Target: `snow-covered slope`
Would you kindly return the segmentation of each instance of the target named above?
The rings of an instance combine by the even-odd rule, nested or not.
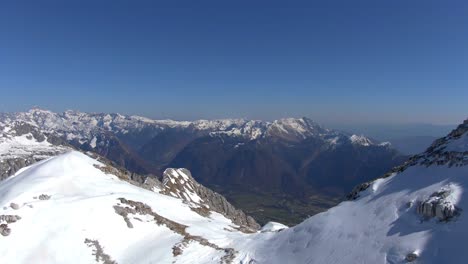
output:
[[[104,165],[79,152],[70,152],[43,161],[24,169],[0,184],[0,233],[0,263],[188,263],[229,263],[237,254],[236,250],[230,247],[231,241],[241,239],[248,235],[238,231],[239,227],[218,213],[212,212],[206,217],[194,211],[182,200],[140,188],[121,180],[114,175],[106,174],[99,168]]]
[[[289,228],[277,223],[270,223],[256,233],[244,233],[240,227],[222,215],[212,211],[206,214],[193,209],[203,198],[191,183],[191,177],[183,170],[168,170],[165,184],[146,190],[133,185],[107,172],[105,165],[79,152],[71,152],[39,162],[20,171],[0,184],[0,263],[243,263],[266,263],[270,264],[303,263],[465,263],[468,258],[465,246],[468,242],[468,221],[465,215],[468,202],[464,191],[468,186],[468,147],[466,143],[468,120],[449,135],[437,141],[425,152],[412,158],[406,163],[381,178],[361,186],[350,197],[354,199],[308,219],[299,225]],[[161,188],[173,188],[175,192],[166,196]]]
[[[468,146],[465,141],[468,134],[468,120],[449,135],[435,142],[426,152],[414,157],[404,165],[398,168],[394,172],[361,187],[360,192],[353,195],[356,200],[344,202],[326,212],[312,217],[298,225],[275,234],[261,234],[258,239],[248,242],[243,246],[256,249],[245,254],[245,260],[253,259],[258,263],[404,263],[408,262],[421,263],[466,263],[468,259],[466,248],[468,241],[468,219],[465,214],[468,207],[468,199],[464,191],[468,188]]]

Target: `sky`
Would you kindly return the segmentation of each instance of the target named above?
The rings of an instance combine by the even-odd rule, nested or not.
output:
[[[14,0],[0,2],[0,112],[23,111],[35,106],[57,111],[71,109],[90,112],[115,112],[181,120],[238,117],[256,119],[269,119],[306,116],[325,123],[411,123],[456,124],[468,117],[468,1],[397,0],[391,1],[213,1],[87,1]]]

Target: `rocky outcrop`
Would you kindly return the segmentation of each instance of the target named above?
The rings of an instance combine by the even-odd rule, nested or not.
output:
[[[460,151],[456,149],[455,150],[450,148],[450,143],[462,139],[462,137],[468,137],[468,119],[467,119],[455,129],[448,134],[448,135],[437,140],[424,152],[420,154],[412,156],[405,162],[402,165],[395,167],[387,173],[376,179],[386,178],[395,174],[400,173],[412,166],[417,165],[422,165],[427,167],[434,166],[447,166],[451,167],[454,166],[459,167],[468,165],[468,151]],[[354,200],[358,198],[361,192],[367,189],[375,180],[366,182],[355,187],[353,189],[347,196],[347,200]],[[434,207],[428,203],[420,205],[426,207],[420,210],[426,210],[427,214]]]
[[[111,161],[106,158],[99,155],[91,152],[87,152],[86,154],[102,163],[104,165],[95,165],[95,167],[107,174],[111,174],[116,176],[120,179],[128,182],[136,186],[149,190],[154,191],[157,189],[161,189],[162,185],[156,177],[152,175],[141,175],[130,171],[122,167],[118,166],[115,162]]]
[[[0,151],[0,180],[3,180],[14,174],[22,168],[42,160],[65,152],[71,150],[71,147],[63,140],[52,134],[42,133],[39,128],[28,123],[18,121],[14,121],[7,124],[0,125],[0,146],[2,146],[5,151]]]
[[[38,161],[40,161],[32,157],[26,157],[24,158],[14,158],[4,159],[0,160],[0,180],[3,180],[14,174],[19,170],[24,167],[28,166]]]
[[[95,257],[96,262],[106,264],[117,264],[117,262],[113,260],[112,259],[109,255],[104,252],[103,248],[97,240],[93,240],[86,238],[84,242],[86,245],[92,248],[93,248],[93,254]]]
[[[259,229],[260,225],[251,217],[246,215],[243,211],[237,209],[231,204],[221,195],[207,188],[195,181],[190,172],[186,169],[177,169],[169,168],[164,171],[162,182],[163,186],[161,193],[182,199],[195,211],[201,214],[209,214],[209,211],[217,212],[232,220],[234,224],[240,225],[242,231],[249,232],[253,232]]]
[[[3,221],[9,224],[9,223],[13,223],[18,221],[22,218],[20,216],[16,215],[0,215],[0,222],[4,222]]]
[[[11,234],[11,230],[8,226],[7,224],[0,224],[0,234],[4,236],[9,236]]]
[[[405,258],[406,261],[409,262],[413,262],[419,257],[417,253],[412,252],[412,253],[407,254]]]
[[[195,241],[204,246],[210,247],[221,252],[225,253],[221,259],[221,264],[231,264],[237,253],[233,248],[224,248],[217,245],[200,236],[191,235],[187,230],[187,226],[171,220],[154,212],[150,206],[144,203],[123,198],[118,198],[120,203],[114,206],[115,212],[124,218],[124,220],[129,228],[134,228],[130,220],[129,215],[144,215],[153,217],[154,222],[158,225],[163,225],[178,234],[183,236],[183,240],[173,246],[173,256],[176,257],[182,254],[184,249],[190,242]]]
[[[441,221],[448,221],[459,215],[461,211],[461,209],[455,206],[449,197],[453,192],[449,189],[445,189],[438,192],[433,193],[429,198],[423,201],[418,202],[416,210],[419,215],[426,219],[436,218]]]

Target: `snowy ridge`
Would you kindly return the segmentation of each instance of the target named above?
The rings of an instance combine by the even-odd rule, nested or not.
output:
[[[5,114],[0,120],[6,123],[14,121],[22,121],[38,127],[44,132],[55,133],[70,140],[76,140],[82,144],[87,143],[94,146],[97,142],[90,142],[97,134],[106,131],[123,135],[133,132],[139,132],[146,129],[151,131],[155,134],[166,129],[178,129],[199,131],[214,136],[221,136],[240,137],[250,140],[254,140],[267,137],[276,137],[285,140],[299,141],[311,137],[329,138],[341,134],[335,131],[324,128],[318,124],[307,118],[286,118],[269,122],[256,120],[234,119],[205,120],[187,121],[161,120],[154,120],[149,118],[137,116],[127,116],[119,114],[89,113],[68,110],[63,113],[55,113],[51,111],[36,108],[29,110],[30,111],[11,114]],[[349,139],[355,144],[376,145],[368,139],[362,136],[353,136]]]
[[[213,212],[206,218],[193,211],[179,199],[145,190],[120,180],[115,175],[106,174],[95,167],[104,165],[78,152],[71,152],[36,164],[7,179],[0,184],[0,204],[3,209],[1,214],[7,216],[0,226],[4,235],[0,239],[0,259],[2,263],[91,263],[99,262],[110,263],[190,263],[195,259],[200,263],[227,263],[237,254],[229,246],[231,240],[240,239],[246,235],[235,230],[236,225],[218,213]]]

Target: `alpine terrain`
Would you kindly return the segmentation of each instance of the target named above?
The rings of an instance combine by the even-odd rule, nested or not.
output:
[[[271,222],[260,228],[254,220],[232,206],[221,196],[198,184],[186,169],[165,169],[162,182],[150,177],[141,177],[96,154],[79,152],[69,147],[54,145],[47,136],[33,135],[33,130],[25,134],[17,128],[5,127],[0,149],[15,149],[17,157],[29,157],[30,153],[22,150],[26,146],[34,146],[41,154],[41,161],[20,169],[0,183],[0,262],[5,263],[311,263],[456,263],[468,258],[464,246],[468,241],[468,222],[464,216],[468,203],[463,191],[468,187],[468,119],[448,135],[436,141],[424,152],[415,156],[375,180],[358,185],[348,196],[349,200],[341,203],[325,212],[316,215],[293,227]]]
[[[404,161],[406,157],[398,153],[389,143],[376,141],[361,135],[356,135],[325,128],[307,118],[287,118],[270,122],[254,120],[232,119],[187,121],[155,120],[137,116],[127,116],[116,114],[85,113],[74,111],[59,113],[35,108],[25,112],[0,114],[0,121],[7,126],[18,124],[30,126],[47,136],[47,142],[53,139],[63,145],[87,152],[92,152],[110,160],[114,165],[140,175],[151,175],[161,181],[165,170],[169,168],[188,168],[196,181],[222,194],[235,205],[255,217],[262,224],[272,220],[283,222],[290,225],[298,223],[309,216],[325,210],[339,202],[355,185],[372,179]]]

